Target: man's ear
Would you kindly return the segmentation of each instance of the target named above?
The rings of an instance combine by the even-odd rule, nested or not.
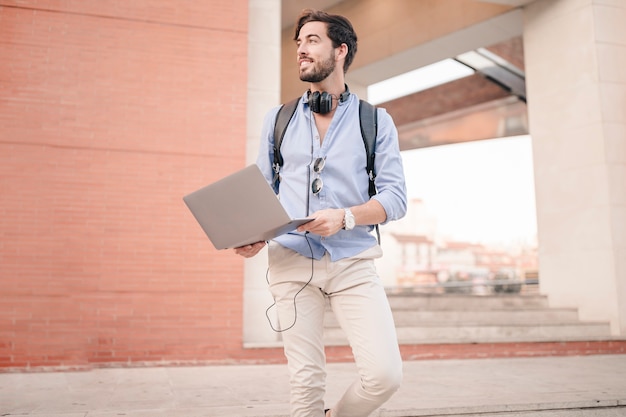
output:
[[[343,43],[340,46],[335,49],[335,56],[336,60],[345,59],[347,55],[348,52],[348,48],[347,44]]]

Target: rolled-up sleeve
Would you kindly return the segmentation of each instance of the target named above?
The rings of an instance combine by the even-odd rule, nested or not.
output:
[[[384,109],[378,108],[378,129],[376,147],[375,166],[377,194],[371,198],[377,200],[383,207],[387,216],[384,224],[390,221],[397,220],[405,216],[407,209],[407,193],[402,159],[400,154],[398,136],[397,130],[390,115]]]

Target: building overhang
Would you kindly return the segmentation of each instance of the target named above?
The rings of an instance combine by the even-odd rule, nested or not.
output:
[[[523,27],[521,8],[533,0],[503,1],[483,1],[465,0],[463,4],[466,14],[477,17],[457,19],[458,28],[451,27],[448,33],[425,40],[419,26],[415,27],[416,41],[400,49],[394,41],[383,42],[387,38],[396,38],[398,34],[393,24],[380,23],[381,19],[399,19],[392,9],[387,16],[366,16],[355,14],[358,23],[363,27],[368,19],[374,19],[378,26],[387,28],[376,36],[359,36],[359,56],[345,77],[349,86],[368,86],[407,72],[447,59],[453,59],[473,69],[475,74],[379,104],[389,112],[397,126],[402,150],[510,136],[528,134],[528,122],[526,106],[522,33]],[[283,0],[283,12],[298,14],[305,7],[323,8],[331,12],[345,14],[359,5],[354,1],[319,0],[310,2]],[[283,77],[283,101],[292,96],[301,94],[304,83]],[[412,10],[418,20],[428,13],[435,15],[444,11],[431,9],[450,6],[443,0],[422,11]],[[293,29],[284,13],[283,47],[293,40]],[[290,68],[286,55],[294,51],[283,52],[283,68]],[[381,52],[381,48],[394,49],[388,53]]]

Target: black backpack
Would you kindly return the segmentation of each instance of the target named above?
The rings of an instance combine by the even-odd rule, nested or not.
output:
[[[375,161],[375,149],[377,133],[377,108],[364,100],[360,100],[359,107],[360,129],[367,156],[366,166],[366,170],[369,180],[369,184],[368,191],[370,198],[377,193],[375,182],[376,175],[374,163]],[[281,106],[276,116],[274,131],[274,159],[273,163],[274,177],[274,187],[277,191],[280,181],[279,171],[284,162],[280,149],[285,133],[287,127],[297,107],[300,98],[297,98]],[[378,225],[375,225],[379,244],[380,244],[380,235]]]

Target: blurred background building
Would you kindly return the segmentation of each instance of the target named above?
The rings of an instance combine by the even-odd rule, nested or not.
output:
[[[342,0],[238,0],[199,2],[179,0],[121,1],[0,0],[0,367],[7,369],[167,363],[283,361],[279,337],[268,327],[264,311],[272,302],[266,288],[264,255],[245,262],[231,252],[216,252],[181,201],[183,195],[255,161],[262,120],[269,108],[301,94],[306,87],[296,76],[292,25],[303,7],[320,8],[349,17],[359,36],[359,52],[346,78],[351,90],[364,99],[374,84],[432,64],[452,61],[469,70],[465,76],[378,103],[396,120],[402,150],[530,134],[533,152],[538,243],[535,254],[519,250],[516,257],[472,242],[442,241],[435,236],[432,215],[416,200],[407,219],[414,228],[384,228],[385,262],[378,266],[389,285],[392,304],[402,311],[407,300],[392,293],[435,286],[441,292],[426,297],[457,296],[469,279],[477,296],[470,302],[484,311],[495,311],[493,292],[506,293],[508,302],[544,316],[575,313],[567,324],[573,333],[561,333],[543,325],[539,316],[524,316],[524,333],[496,336],[479,324],[491,319],[479,314],[471,320],[475,333],[445,333],[441,328],[417,329],[408,323],[420,315],[415,309],[398,318],[404,355],[426,346],[433,353],[443,343],[460,345],[455,355],[476,351],[475,343],[505,344],[512,355],[511,343],[594,341],[597,350],[623,348],[626,331],[626,71],[626,4],[620,0]],[[497,288],[491,280],[521,276],[538,282],[537,294],[530,296],[508,281]],[[329,359],[345,360],[350,352],[329,323]],[[465,267],[444,271],[438,266],[451,260]],[[459,315],[449,319],[464,325]]]

